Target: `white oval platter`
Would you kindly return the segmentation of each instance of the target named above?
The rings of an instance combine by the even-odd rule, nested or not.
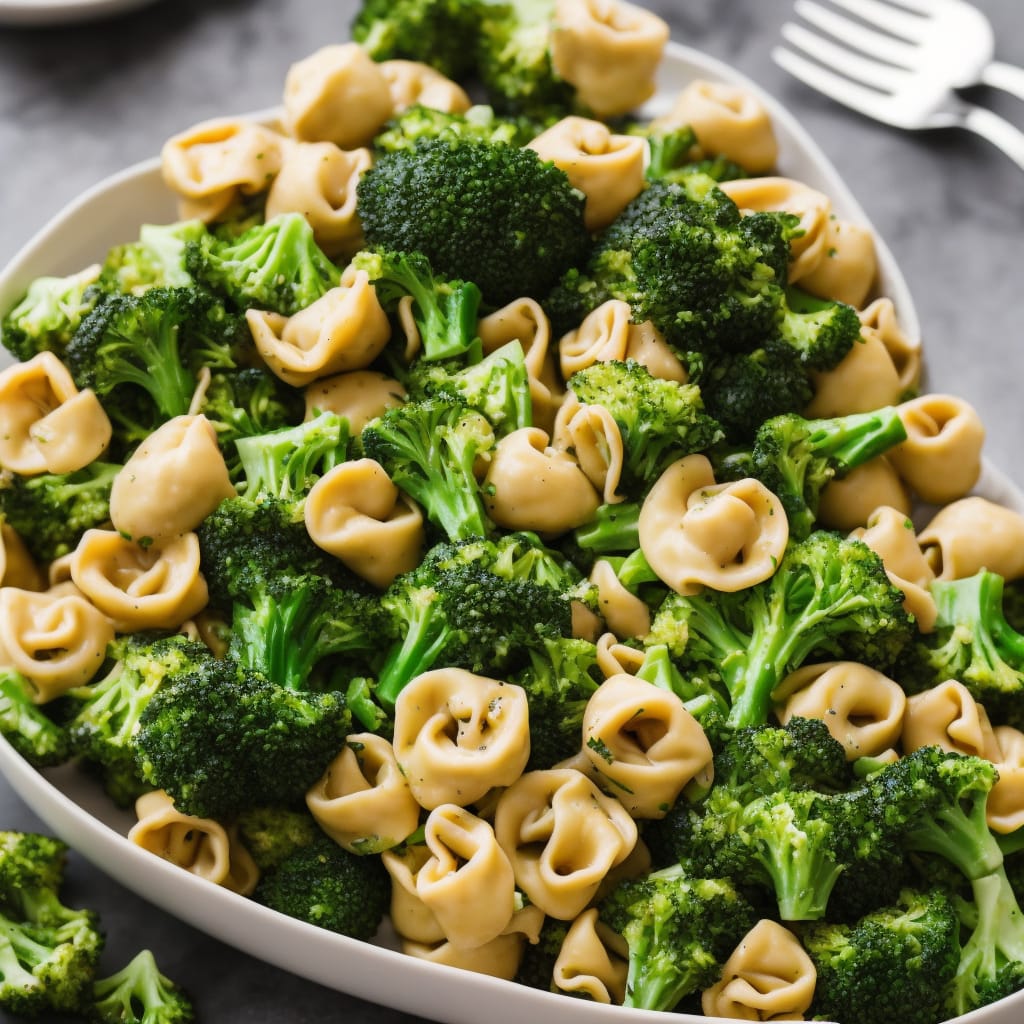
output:
[[[667,1024],[665,1014],[594,1004],[419,960],[395,952],[385,932],[372,944],[352,940],[283,916],[252,901],[197,878],[129,843],[124,835],[135,819],[114,807],[93,780],[70,765],[40,774],[0,739],[0,768],[13,788],[49,828],[105,873],[161,908],[213,936],[267,962],[334,989],[413,1014],[456,1024],[477,1024],[484,1012],[489,1024],[601,1024]],[[142,223],[168,223],[176,218],[175,201],[161,181],[158,160],[149,160],[105,180],[68,205],[26,245],[0,275],[0,310],[10,308],[35,276],[70,274],[102,258],[111,246],[136,238]],[[780,171],[828,194],[838,215],[867,225],[867,217],[825,155],[783,106],[729,66],[679,44],[670,44],[659,75],[659,92],[643,113],[654,116],[692,79],[700,77],[739,84],[757,93],[771,112],[780,144]],[[908,288],[887,246],[878,238],[880,272],[877,292],[892,297],[905,330],[913,338],[919,337],[919,323]],[[1024,992],[959,1019],[962,1024],[1018,1024],[1024,1017]],[[1024,512],[1024,496],[1001,474],[988,466],[978,491]],[[710,1018],[672,1014],[675,1024],[701,1024]],[[254,115],[255,119],[272,120],[273,112]],[[11,362],[3,353],[0,365]]]
[[[43,27],[75,24],[125,13],[153,2],[155,0],[0,0],[0,25],[31,27]]]

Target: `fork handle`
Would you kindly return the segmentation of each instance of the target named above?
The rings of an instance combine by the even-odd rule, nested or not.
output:
[[[989,110],[978,106],[968,106],[965,111],[962,123],[963,127],[985,138],[1012,159],[1020,168],[1024,170],[1024,133],[1012,123]]]
[[[1024,69],[1003,62],[993,61],[983,69],[980,76],[983,84],[1008,92],[1024,101]]]

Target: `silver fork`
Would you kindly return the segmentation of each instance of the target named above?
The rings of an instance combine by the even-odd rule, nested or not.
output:
[[[922,20],[913,10],[935,10],[948,0],[898,0],[903,10],[881,0],[833,0],[836,4],[881,27],[883,17],[892,32],[895,25],[903,25],[900,39],[869,28],[808,0],[795,0],[796,13],[807,18],[830,35],[819,35],[794,22],[782,27],[783,38],[795,49],[776,47],[771,56],[784,69],[814,89],[867,116],[904,129],[963,128],[985,137],[1024,169],[1024,133],[991,111],[967,102],[954,93],[954,84],[948,75],[935,73],[936,57],[915,66],[907,49],[920,53],[908,40],[908,34],[919,26],[905,19]],[[939,52],[934,42],[930,52]],[[957,39],[945,46],[957,46]]]

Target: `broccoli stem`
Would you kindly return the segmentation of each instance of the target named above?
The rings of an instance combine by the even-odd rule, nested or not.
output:
[[[986,817],[987,791],[969,802],[962,800],[954,804],[938,808],[927,817],[919,816],[904,838],[905,846],[911,850],[939,855],[958,868],[971,882],[1001,869],[1004,857],[997,838],[989,829]]]
[[[576,542],[582,549],[598,553],[623,553],[636,551],[639,547],[638,523],[641,505],[635,501],[615,504],[606,504],[599,507],[593,520],[575,531]]]
[[[930,588],[937,610],[937,626],[970,629],[971,661],[985,665],[991,672],[1008,659],[1024,665],[1024,636],[1016,631],[1006,620],[1003,607],[1004,581],[1002,576],[984,569],[970,577],[956,580],[935,580]],[[985,628],[973,628],[980,625]]]
[[[393,711],[398,696],[412,678],[431,667],[448,639],[447,628],[437,632],[434,627],[434,616],[426,609],[422,614],[416,616],[409,624],[408,630],[400,645],[395,646],[388,655],[379,675],[376,690],[377,699],[388,712]]]
[[[810,421],[811,430],[805,443],[816,456],[827,456],[839,472],[846,472],[883,453],[906,439],[906,429],[896,408],[890,406],[867,413]]]

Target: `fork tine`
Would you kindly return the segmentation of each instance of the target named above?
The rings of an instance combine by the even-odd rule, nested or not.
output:
[[[795,47],[855,81],[889,93],[897,91],[912,73],[865,57],[792,23],[782,25],[781,35]]]
[[[794,11],[800,17],[843,42],[850,47],[872,55],[892,64],[908,68],[913,67],[917,53],[916,47],[887,34],[876,31],[809,0],[794,0]]]
[[[835,5],[844,9],[865,21],[911,42],[919,41],[927,24],[927,19],[920,16],[908,13],[880,0],[832,0]]]
[[[838,102],[868,116],[883,122],[900,126],[911,127],[893,116],[893,108],[887,97],[869,88],[850,81],[799,55],[782,47],[775,47],[771,52],[772,59],[782,68],[805,84]]]

